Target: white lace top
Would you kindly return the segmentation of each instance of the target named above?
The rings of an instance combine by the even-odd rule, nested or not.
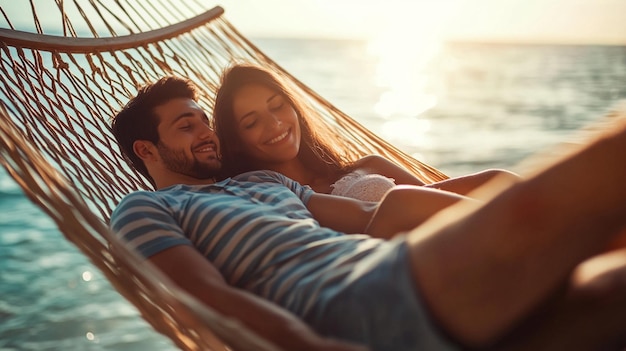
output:
[[[380,201],[385,193],[396,185],[393,179],[377,174],[359,174],[354,172],[346,175],[335,182],[331,187],[331,194],[340,196],[349,197],[365,201]]]

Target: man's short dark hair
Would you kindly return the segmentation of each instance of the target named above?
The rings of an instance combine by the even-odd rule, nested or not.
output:
[[[127,162],[154,185],[154,181],[150,175],[143,161],[133,152],[133,143],[138,140],[146,140],[155,144],[159,143],[158,126],[160,121],[154,110],[173,99],[182,98],[188,98],[197,101],[197,92],[194,84],[189,80],[172,76],[166,76],[155,82],[141,87],[136,95],[112,119],[112,132],[118,143],[121,151]]]

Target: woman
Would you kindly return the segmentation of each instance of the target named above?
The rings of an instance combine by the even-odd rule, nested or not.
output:
[[[279,172],[303,184],[311,186],[316,192],[345,196],[367,201],[379,201],[385,193],[397,184],[424,186],[465,195],[497,175],[506,175],[509,179],[517,178],[515,174],[502,170],[490,170],[426,185],[411,173],[387,159],[378,155],[366,156],[353,163],[347,156],[351,153],[329,126],[321,122],[314,112],[305,108],[278,76],[261,67],[240,63],[223,72],[221,85],[217,92],[214,110],[215,129],[221,141],[222,163],[225,177],[253,170],[267,169]]]

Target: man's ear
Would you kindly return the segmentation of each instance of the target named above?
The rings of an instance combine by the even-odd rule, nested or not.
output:
[[[156,146],[152,142],[145,140],[136,140],[133,144],[133,151],[138,157],[144,161],[152,161],[156,160],[157,154]]]

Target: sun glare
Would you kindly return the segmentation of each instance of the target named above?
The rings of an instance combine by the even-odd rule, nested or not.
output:
[[[407,133],[406,126],[406,119],[418,119],[420,114],[436,106],[438,97],[428,92],[429,75],[428,66],[439,53],[443,43],[440,33],[446,22],[446,9],[451,4],[450,0],[438,2],[399,2],[394,11],[388,11],[392,17],[382,22],[377,34],[369,41],[368,50],[370,54],[375,56],[378,62],[376,76],[376,83],[384,90],[375,106],[376,113],[381,117],[389,120],[384,129],[391,135],[399,136]],[[415,139],[418,134],[428,132],[428,123],[417,123],[421,128],[412,129],[410,138]],[[404,124],[394,123],[398,120],[405,120]]]

